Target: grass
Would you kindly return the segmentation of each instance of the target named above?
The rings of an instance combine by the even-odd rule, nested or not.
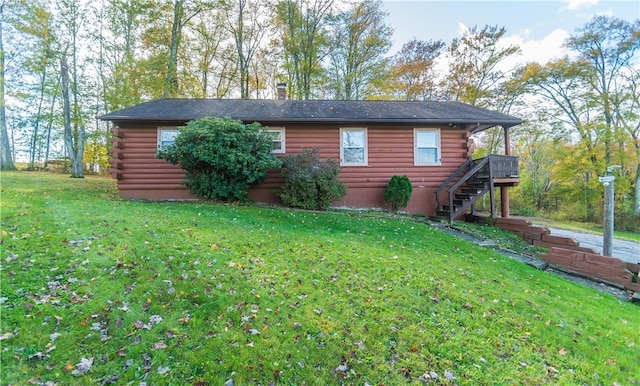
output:
[[[494,242],[499,247],[503,249],[525,253],[531,255],[541,252],[546,252],[546,248],[537,247],[527,243],[524,239],[513,232],[507,231],[492,225],[487,224],[460,222],[456,222],[454,225],[455,228],[476,238],[481,240]]]
[[[354,214],[305,212],[274,208],[195,202],[143,202],[118,199],[113,180],[102,178],[71,179],[46,173],[2,173],[1,320],[0,324],[2,384],[139,384],[175,384],[218,385],[232,379],[235,384],[423,384],[431,378],[431,384],[638,384],[640,356],[640,313],[637,306],[535,269],[408,219],[367,218]]]

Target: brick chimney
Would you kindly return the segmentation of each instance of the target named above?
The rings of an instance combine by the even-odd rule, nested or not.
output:
[[[287,98],[287,84],[285,83],[278,83],[277,86],[277,100],[286,100]]]

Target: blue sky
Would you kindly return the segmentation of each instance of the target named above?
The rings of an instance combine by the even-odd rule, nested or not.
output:
[[[542,62],[563,55],[566,51],[561,47],[563,40],[596,15],[604,14],[631,21],[640,19],[640,1],[636,0],[608,1],[604,0],[526,1],[486,1],[476,0],[454,1],[416,0],[383,0],[384,6],[389,13],[387,21],[394,29],[392,54],[397,52],[405,42],[414,37],[421,40],[442,39],[448,44],[455,37],[460,36],[465,27],[491,25],[505,26],[507,30],[506,43],[520,45],[523,51],[521,60],[525,61],[534,60]]]

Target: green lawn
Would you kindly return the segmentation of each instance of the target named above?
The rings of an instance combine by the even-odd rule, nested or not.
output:
[[[71,179],[57,174],[1,173],[2,238],[0,324],[2,384],[165,384],[220,385],[231,379],[235,385],[266,384],[423,384],[431,379],[430,384],[508,385],[517,384],[637,384],[640,380],[640,307],[535,269],[408,219],[366,218],[354,214],[301,212],[284,209],[196,202],[187,203],[126,201],[118,198],[113,180],[102,178]]]

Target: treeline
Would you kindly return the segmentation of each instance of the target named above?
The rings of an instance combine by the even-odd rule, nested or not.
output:
[[[503,44],[506,30],[499,26],[474,26],[452,41],[414,39],[405,43],[398,53],[391,52],[393,31],[386,21],[387,14],[380,0],[346,2],[330,0],[104,0],[99,2],[79,0],[0,0],[2,57],[1,102],[2,169],[11,168],[16,158],[25,159],[32,169],[49,159],[80,154],[80,161],[108,165],[109,129],[104,123],[96,121],[94,116],[160,97],[274,98],[278,82],[286,82],[291,99],[364,99],[455,100],[522,117],[528,121],[513,131],[514,153],[521,156],[521,185],[513,192],[515,207],[523,213],[545,212],[562,213],[577,219],[594,221],[601,217],[602,187],[597,177],[604,174],[607,166],[618,164],[616,185],[618,212],[632,224],[640,212],[640,190],[638,164],[640,157],[640,103],[638,49],[640,45],[640,21],[630,22],[599,15],[573,33],[565,43],[570,55],[544,64],[533,63],[513,68],[521,48]],[[503,152],[500,131],[490,131],[479,140],[478,155]]]

